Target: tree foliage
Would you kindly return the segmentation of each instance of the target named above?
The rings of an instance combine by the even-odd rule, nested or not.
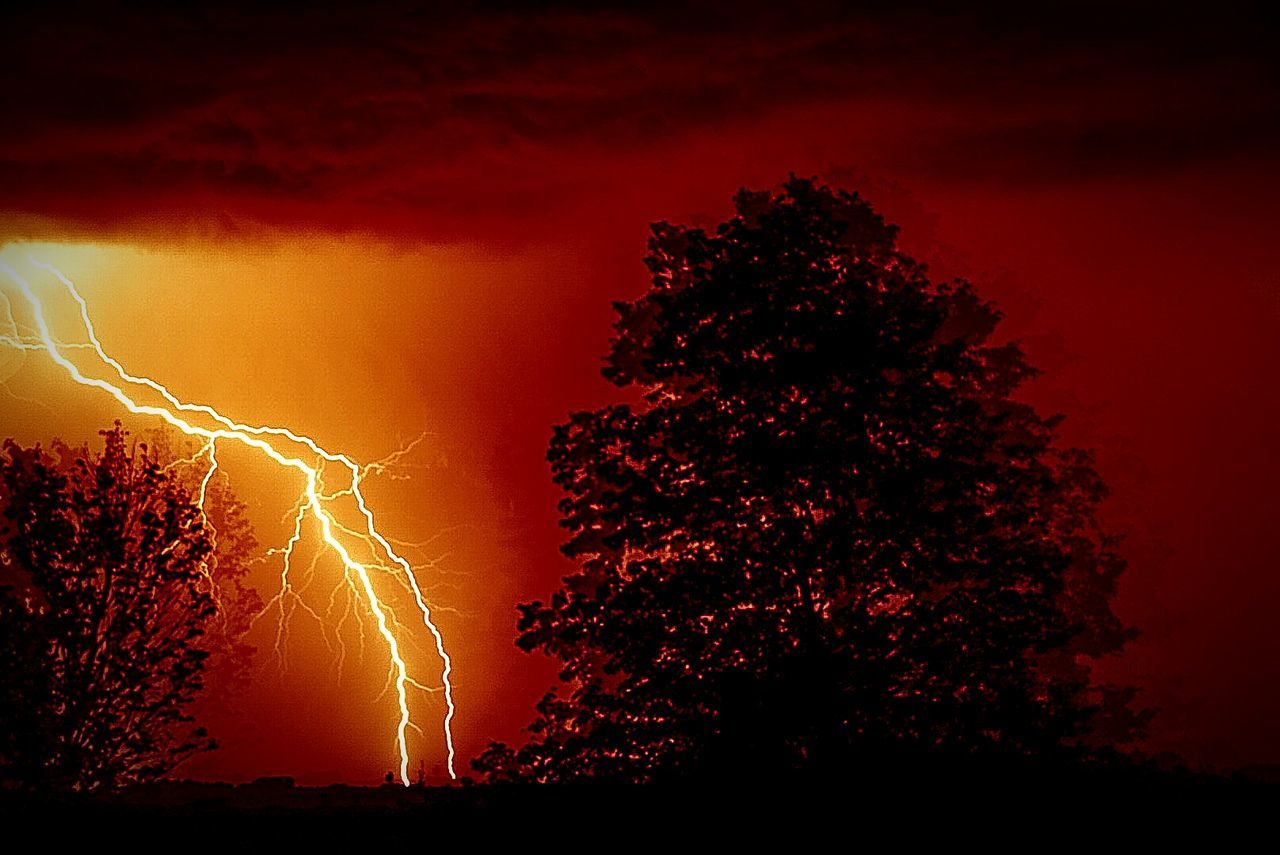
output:
[[[253,621],[261,612],[263,604],[258,592],[248,584],[250,568],[259,559],[259,544],[246,514],[247,508],[231,488],[225,475],[219,470],[206,480],[208,459],[204,451],[187,441],[176,447],[179,437],[169,430],[160,429],[148,434],[147,457],[174,477],[192,497],[203,495],[202,514],[206,530],[212,540],[212,551],[206,563],[206,579],[213,587],[217,610],[206,626],[202,645],[209,653],[204,673],[204,687],[195,705],[198,715],[229,711],[250,680],[255,648],[246,640]]]
[[[120,424],[103,433],[105,448],[96,455],[55,442],[50,452],[6,441],[0,461],[0,499],[4,513],[0,605],[0,773],[23,786],[85,790],[108,788],[163,775],[189,755],[215,745],[203,728],[196,727],[189,708],[200,691],[212,648],[205,633],[218,618],[218,587],[210,575],[218,554],[209,524],[174,471],[161,468],[143,445],[130,450]]]
[[[518,645],[561,661],[561,684],[541,701],[528,743],[515,749],[496,743],[473,764],[493,780],[660,779],[679,775],[836,768],[854,755],[889,752],[1044,753],[1082,742],[1108,718],[1118,740],[1134,737],[1144,718],[1127,710],[1126,691],[1092,682],[1088,660],[1118,650],[1130,635],[1109,607],[1124,563],[1095,513],[1106,491],[1088,453],[1056,442],[1059,417],[1042,417],[1015,394],[1035,372],[1017,345],[992,339],[1001,314],[965,281],[931,283],[925,268],[897,249],[897,233],[860,196],[794,177],[777,192],[739,192],[735,215],[712,231],[664,223],[653,226],[647,259],[653,287],[632,303],[617,303],[616,332],[603,374],[630,400],[578,414],[556,429],[548,451],[568,539],[562,550],[578,566],[549,601],[521,605]]]

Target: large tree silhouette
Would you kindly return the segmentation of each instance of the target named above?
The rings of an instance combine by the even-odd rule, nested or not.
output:
[[[0,460],[0,502],[3,506],[3,586],[0,590],[0,770],[11,781],[30,787],[92,790],[112,787],[162,775],[192,753],[214,746],[206,731],[196,726],[188,709],[200,690],[211,648],[231,658],[245,653],[204,636],[219,614],[220,586],[211,575],[218,557],[208,522],[174,471],[161,468],[143,447],[130,450],[120,424],[103,435],[106,449],[96,455],[55,442],[52,454],[6,441]]]
[[[543,698],[525,746],[494,745],[473,764],[493,780],[660,779],[670,776],[831,768],[872,752],[1051,753],[1081,742],[1107,722],[1110,739],[1127,740],[1144,720],[1128,710],[1125,690],[1092,683],[1088,659],[1118,650],[1129,634],[1109,608],[1123,562],[1095,516],[1104,488],[1087,453],[1056,444],[1057,417],[1044,418],[1013,395],[1034,374],[1017,345],[992,341],[1001,314],[966,282],[932,283],[924,267],[896,249],[896,232],[859,196],[793,178],[778,193],[740,191],[734,217],[710,231],[664,223],[654,226],[647,259],[653,287],[635,302],[615,304],[619,317],[604,373],[632,401],[577,414],[555,430],[548,454],[570,537],[562,549],[579,567],[549,601],[522,605],[518,644],[562,661],[561,686]]]

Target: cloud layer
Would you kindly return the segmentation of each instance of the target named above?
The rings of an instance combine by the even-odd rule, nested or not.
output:
[[[180,15],[95,7],[81,14],[54,7],[9,21],[0,145],[0,205],[20,229],[121,231],[190,229],[228,231],[260,225],[378,231],[446,239],[474,231],[495,213],[535,221],[577,193],[627,180],[625,163],[712,137],[727,149],[752,144],[744,129],[768,126],[764,136],[804,141],[887,173],[974,184],[1072,181],[1173,169],[1201,160],[1268,159],[1280,139],[1275,68],[1257,27],[1221,6],[1210,20],[1168,12],[1120,14],[1077,4],[959,15],[935,11],[845,11],[840,4],[712,4],[695,10],[646,4],[643,11],[588,12],[568,8],[535,14],[510,6],[482,12],[425,11],[405,3],[329,11],[303,5],[267,12],[232,3]]]

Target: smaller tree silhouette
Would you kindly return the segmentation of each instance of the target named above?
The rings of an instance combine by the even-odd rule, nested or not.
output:
[[[3,507],[0,602],[0,773],[23,786],[90,791],[162,776],[185,758],[215,745],[203,728],[195,727],[188,708],[201,689],[207,658],[204,633],[217,612],[209,570],[215,547],[202,513],[173,472],[161,469],[142,446],[131,452],[126,445],[127,432],[118,424],[103,433],[106,448],[96,455],[55,442],[52,456],[39,446],[24,448],[7,439],[0,457],[0,503]]]
[[[212,714],[229,712],[250,680],[255,648],[246,640],[254,619],[263,609],[261,597],[249,583],[249,570],[259,552],[259,544],[246,514],[246,506],[231,488],[226,477],[219,471],[206,480],[207,458],[190,440],[167,428],[161,428],[147,434],[147,454],[149,459],[173,476],[193,496],[203,495],[202,514],[206,529],[213,542],[213,551],[207,563],[206,579],[216,600],[217,612],[205,627],[203,647],[210,653],[204,671],[204,687],[195,706],[196,715],[203,721]]]

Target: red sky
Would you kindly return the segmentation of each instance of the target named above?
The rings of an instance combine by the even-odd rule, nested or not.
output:
[[[770,187],[794,170],[858,189],[902,229],[902,242],[942,276],[966,275],[1007,311],[1006,329],[1046,373],[1029,393],[1044,409],[1067,412],[1066,439],[1094,447],[1115,494],[1107,513],[1131,538],[1119,610],[1143,635],[1110,671],[1143,687],[1143,701],[1161,708],[1151,744],[1217,766],[1280,761],[1280,645],[1272,617],[1280,590],[1271,541],[1280,463],[1272,435],[1280,400],[1273,374],[1280,360],[1278,77],[1264,29],[1230,3],[1183,15],[1161,6],[1119,15],[1084,5],[969,13],[870,11],[850,16],[836,4],[648,6],[606,13],[575,10],[415,11],[393,4],[334,13],[307,6],[266,14],[226,4],[179,19],[114,9],[10,18],[0,72],[0,239],[117,244],[175,254],[254,258],[324,240],[375,260],[426,258],[442,284],[422,284],[408,260],[389,288],[449,291],[430,318],[402,313],[385,322],[397,344],[391,356],[358,362],[395,375],[427,418],[468,426],[447,436],[483,475],[484,508],[503,508],[500,540],[481,549],[500,582],[470,595],[492,639],[484,647],[489,686],[462,708],[464,754],[517,734],[552,671],[512,647],[516,601],[547,596],[565,569],[544,450],[552,425],[611,394],[597,370],[610,333],[610,300],[636,296],[648,284],[641,260],[649,221],[715,222],[739,186]],[[255,767],[253,747],[227,748],[221,774],[293,771],[304,779],[367,774],[344,761],[323,762],[323,727],[291,748],[297,769]],[[316,312],[359,313],[375,291],[362,287],[336,297],[300,276],[287,286]],[[424,363],[422,338],[445,341]],[[163,375],[165,349],[149,354]],[[175,366],[189,360],[167,341]]]

